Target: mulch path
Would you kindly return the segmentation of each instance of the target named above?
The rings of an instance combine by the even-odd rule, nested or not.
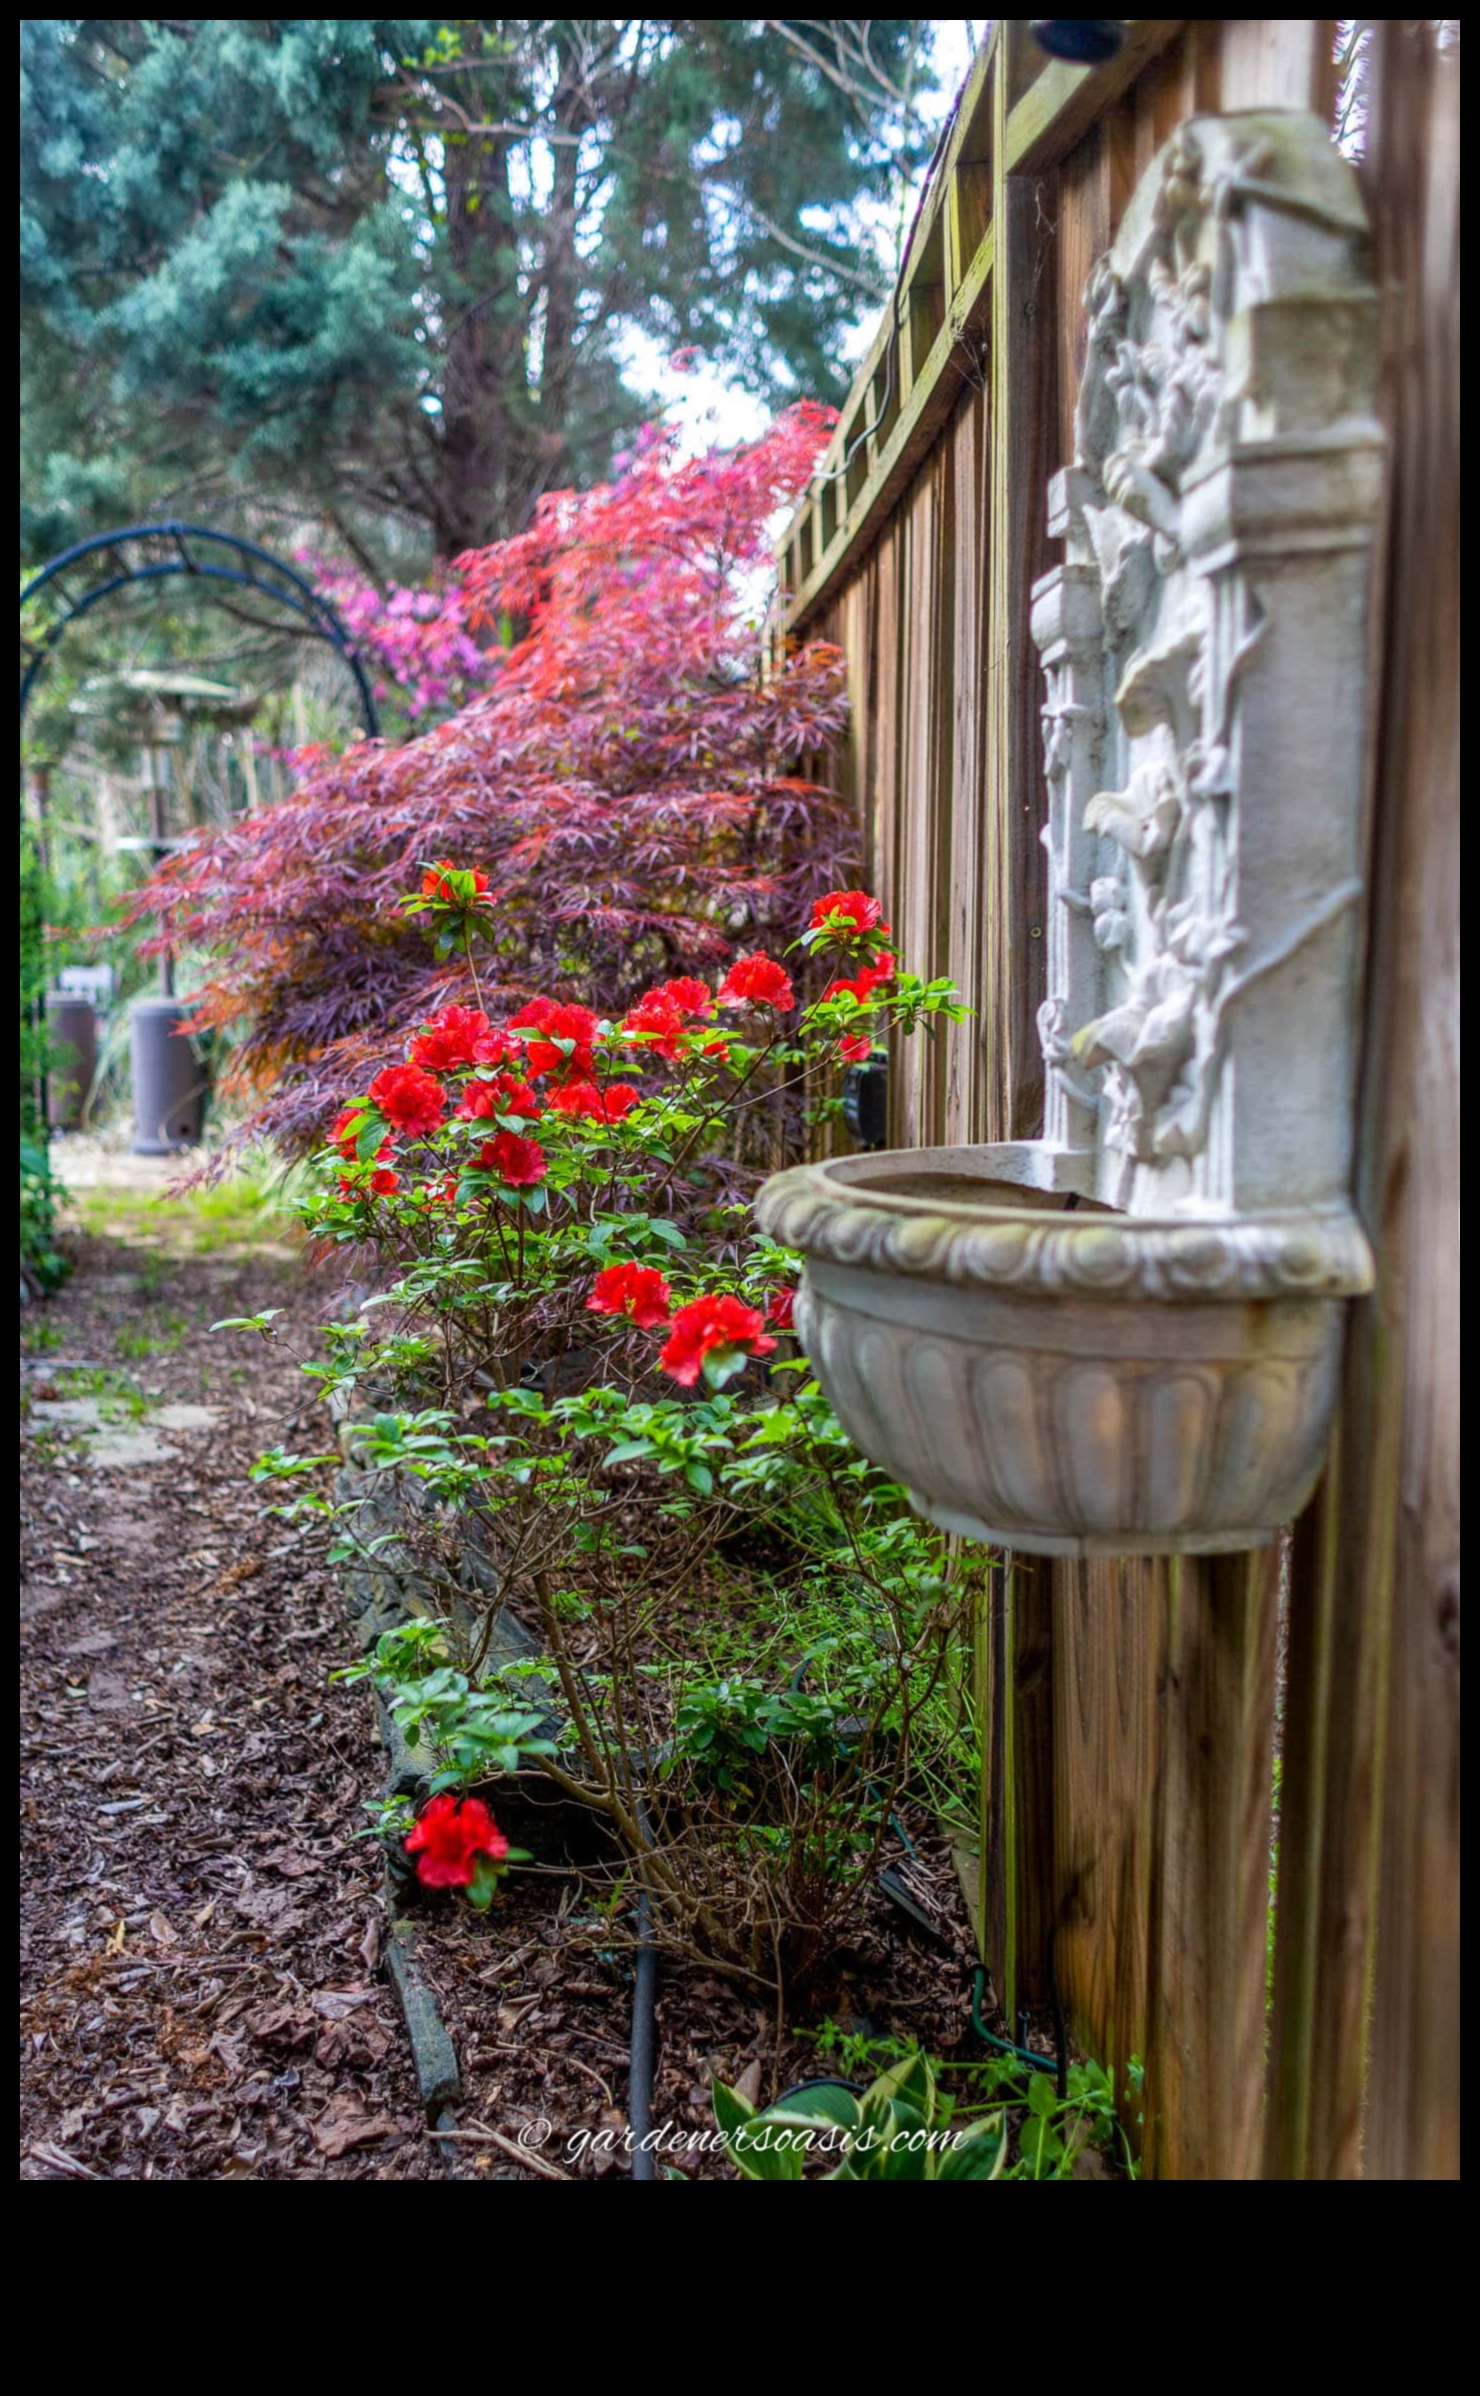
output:
[[[282,1306],[281,1328],[302,1350],[332,1301],[282,1249],[200,1254],[137,1231],[137,1209],[118,1238],[73,1237],[74,1275],[45,1307],[22,1310],[23,1387],[45,1403],[72,1391],[78,1366],[129,1375],[148,1407],[209,1405],[215,1423],[160,1433],[174,1454],[155,1462],[94,1463],[85,1427],[22,1416],[23,2178],[425,2179],[623,2176],[631,1957],[601,1921],[594,1892],[568,1871],[521,1871],[485,1919],[444,1898],[416,1909],[422,1962],[457,2046],[464,2083],[455,2141],[431,2136],[418,2099],[405,2028],[380,1962],[386,1929],[381,1858],[373,1841],[352,1839],[385,1776],[368,1694],[328,1678],[352,1653],[339,1590],[321,1559],[325,1541],[269,1514],[247,1471],[262,1448],[327,1449],[330,1429],[283,1343],[208,1336],[213,1319]],[[710,2069],[759,2097],[830,2065],[750,1994],[692,1964],[662,1962],[654,2122],[670,2127],[669,2161],[687,2177],[730,2176],[722,2159],[681,2143],[710,2128]],[[967,1930],[942,1844],[924,1841],[916,1870],[960,1945],[951,1955],[912,1931],[881,1897],[818,2008],[951,2054],[967,2034]],[[163,1323],[171,1346],[140,1354]]]

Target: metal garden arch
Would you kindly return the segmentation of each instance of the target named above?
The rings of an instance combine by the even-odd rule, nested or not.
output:
[[[300,571],[257,544],[228,532],[172,521],[126,527],[98,535],[54,555],[24,587],[20,596],[21,614],[48,587],[59,610],[38,639],[29,642],[22,631],[21,724],[34,689],[68,627],[122,588],[180,575],[239,587],[290,611],[304,636],[324,640],[335,650],[353,677],[366,733],[374,738],[380,729],[372,689],[355,642],[336,609]]]

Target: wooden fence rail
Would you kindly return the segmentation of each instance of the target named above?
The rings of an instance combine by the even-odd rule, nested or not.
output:
[[[1145,2062],[1140,2134],[1148,2174],[1172,2178],[1442,2178],[1456,2175],[1458,1497],[1457,1169],[1458,53],[1430,20],[1378,24],[1365,175],[1373,214],[1384,343],[1385,412],[1394,443],[1376,693],[1366,1064],[1359,1197],[1379,1263],[1378,1289],[1356,1312],[1328,1474],[1283,1556],[1087,1563],[1016,1561],[988,1576],[990,1617],[978,1650],[984,1703],[986,1943],[999,1993],[1008,2007],[1047,1994],[1051,1974],[1080,2043],[1122,2072],[1133,2055]],[[787,635],[828,637],[847,655],[854,722],[836,773],[856,803],[876,884],[906,955],[921,970],[952,973],[976,1013],[939,1047],[900,1051],[890,1103],[900,1144],[1036,1135],[1044,1096],[1035,1013],[1044,991],[1045,893],[1039,675],[1027,624],[1031,582],[1053,561],[1043,532],[1049,469],[1072,452],[1072,414],[1085,334],[1079,296],[1139,177],[1182,116],[1244,108],[1304,107],[1330,119],[1334,20],[1136,21],[1107,68],[1050,62],[1020,20],[999,23],[977,60],[918,219],[892,304],[783,549]],[[1272,2003],[1268,1995],[1273,1753],[1281,1753]]]

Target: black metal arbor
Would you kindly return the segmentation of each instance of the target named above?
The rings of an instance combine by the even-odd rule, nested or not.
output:
[[[373,738],[380,730],[372,689],[356,645],[338,612],[301,572],[257,544],[223,531],[173,521],[127,527],[91,538],[53,556],[23,588],[20,597],[22,620],[20,715],[22,723],[36,685],[68,627],[121,589],[178,575],[229,585],[290,612],[297,625],[273,626],[326,642],[339,655],[354,680],[365,730]],[[24,627],[26,610],[45,591],[55,612],[37,637],[28,639]]]

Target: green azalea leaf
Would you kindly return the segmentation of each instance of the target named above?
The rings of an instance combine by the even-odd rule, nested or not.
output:
[[[380,1113],[372,1107],[354,1126],[356,1160],[362,1164],[372,1161],[386,1136],[387,1127]]]

